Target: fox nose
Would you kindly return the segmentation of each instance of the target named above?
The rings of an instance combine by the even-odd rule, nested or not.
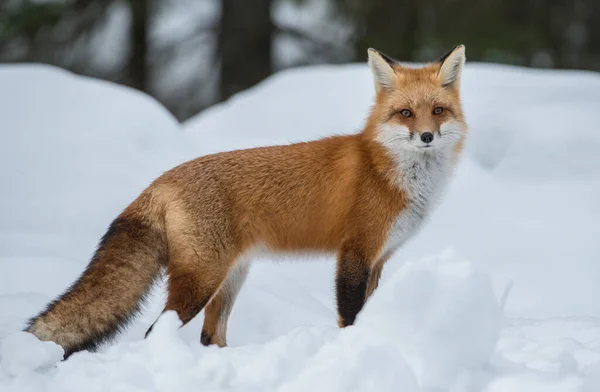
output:
[[[427,143],[429,143],[433,141],[434,137],[433,133],[429,132],[424,132],[426,133],[421,134],[421,138],[422,142]]]

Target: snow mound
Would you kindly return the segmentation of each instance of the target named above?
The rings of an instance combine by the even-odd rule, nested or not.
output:
[[[373,93],[372,79],[365,66],[361,65],[315,66],[292,69],[277,73],[256,86],[234,96],[225,102],[211,107],[184,123],[184,128],[192,141],[204,153],[266,145],[285,144],[309,140],[334,134],[344,134],[360,130],[366,118]]]
[[[148,339],[134,342],[117,344],[98,354],[84,352],[74,354],[68,361],[57,363],[54,369],[48,369],[48,361],[58,361],[62,352],[55,344],[36,341],[32,336],[22,333],[9,336],[2,340],[2,367],[10,390],[80,391],[83,384],[87,391],[123,390],[166,391],[178,390],[281,391],[398,391],[457,391],[475,379],[471,376],[486,366],[496,344],[502,323],[500,308],[493,294],[489,278],[467,262],[447,253],[424,260],[408,263],[393,274],[368,303],[355,326],[341,330],[328,327],[300,327],[263,345],[249,345],[228,348],[204,347],[198,342],[189,343],[181,337],[179,328],[181,324],[174,312],[162,315]],[[28,354],[23,356],[16,347],[23,347]]]
[[[322,349],[295,383],[298,391],[364,390],[391,391],[396,390],[451,391],[462,386],[469,379],[470,371],[481,369],[488,361],[495,347],[503,321],[503,317],[491,287],[489,277],[474,268],[472,264],[456,257],[452,251],[447,251],[437,256],[405,264],[389,278],[385,284],[378,289],[359,316],[355,326],[342,331],[337,339]],[[340,358],[344,358],[344,364],[340,370]],[[356,373],[357,379],[347,376]]]
[[[18,67],[0,66],[2,134],[0,132],[0,155],[3,168],[0,172],[0,181],[3,185],[0,215],[0,242],[1,256],[30,256],[87,258],[110,221],[157,176],[186,157],[186,148],[176,120],[160,105],[147,95],[113,84],[76,76],[62,70],[47,66],[28,65]]]
[[[394,275],[393,280],[382,287],[360,317],[359,324],[369,332],[386,336],[404,352],[411,354],[406,357],[417,371],[421,385],[440,387],[452,385],[461,370],[477,368],[486,363],[496,344],[503,321],[502,313],[494,295],[489,277],[476,269],[471,263],[457,258],[452,250],[447,250],[439,255],[416,262],[405,263]]]
[[[463,95],[467,117],[471,129],[468,154],[480,166],[495,173],[499,176],[517,178],[525,180],[554,179],[597,179],[600,165],[597,155],[600,145],[596,122],[593,117],[600,95],[600,76],[595,72],[535,70],[517,67],[486,64],[476,64],[468,67],[462,82]]]

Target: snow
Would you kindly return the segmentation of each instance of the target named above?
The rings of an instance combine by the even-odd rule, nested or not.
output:
[[[2,195],[0,247],[3,256],[68,257],[76,259],[90,253],[114,216],[158,175],[172,165],[179,163],[186,154],[178,123],[169,113],[150,98],[124,88],[81,78],[75,79],[70,74],[41,66],[5,67],[0,68],[2,91],[0,99],[3,132],[0,136],[0,152],[4,169],[0,173],[0,183],[5,184]]]
[[[286,143],[360,130],[374,94],[366,65],[309,67],[284,72],[181,125],[153,99],[124,87],[80,77],[50,67],[17,65],[0,67],[0,117],[3,121],[0,136],[0,302],[0,391],[227,391],[484,391],[600,391],[600,329],[598,228],[600,187],[600,139],[594,116],[600,97],[600,78],[594,73],[543,71],[468,63],[463,80],[463,97],[471,134],[464,157],[446,198],[421,233],[386,264],[380,286],[352,327],[341,330],[336,327],[332,260],[319,257],[309,263],[255,263],[236,303],[229,323],[228,348],[204,347],[199,343],[202,315],[181,329],[174,313],[162,316],[147,340],[141,337],[163,308],[164,290],[159,284],[145,312],[119,340],[96,353],[80,352],[61,362],[62,348],[20,331],[25,321],[63,290],[80,274],[109,222],[155,177],[178,163],[205,153],[269,144]]]
[[[332,391],[365,390],[392,391],[400,386],[407,391],[429,390],[434,391],[464,383],[467,377],[485,364],[492,353],[502,324],[502,315],[487,276],[475,270],[470,263],[457,259],[450,252],[439,256],[407,264],[395,273],[371,302],[354,327],[341,330],[334,327],[301,326],[265,344],[223,349],[204,347],[197,341],[190,343],[181,338],[178,328],[181,324],[175,313],[170,312],[161,317],[149,339],[112,346],[102,354],[78,353],[52,370],[46,369],[47,378],[38,378],[36,383],[32,383],[30,372],[44,367],[60,358],[62,350],[52,343],[35,341],[32,335],[20,332],[5,338],[2,349],[2,367],[8,376],[8,386],[18,390],[30,390],[79,391],[83,382],[90,386],[89,391],[118,390],[193,390],[198,384],[213,390],[258,391]]]
[[[40,342],[37,338],[30,334],[19,331],[8,336],[2,340],[0,348],[0,356],[3,360],[0,364],[3,371],[10,376],[17,376],[26,374],[31,370],[37,370],[51,367],[63,357],[64,351],[60,346],[52,342]]]

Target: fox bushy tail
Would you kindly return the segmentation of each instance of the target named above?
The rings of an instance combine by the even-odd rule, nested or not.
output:
[[[126,211],[113,221],[100,243],[96,252],[86,269],[76,282],[56,300],[50,303],[44,311],[29,321],[26,331],[45,341],[52,341],[62,346],[65,351],[65,358],[77,351],[94,349],[100,344],[111,339],[126,326],[129,321],[139,312],[142,303],[166,264],[167,258],[167,244],[164,226],[145,218],[142,214],[130,213]]]

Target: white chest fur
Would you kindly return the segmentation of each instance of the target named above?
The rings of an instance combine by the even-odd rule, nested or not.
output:
[[[397,249],[418,232],[430,212],[442,195],[451,174],[452,166],[450,155],[447,151],[436,150],[421,152],[408,152],[396,157],[397,171],[397,183],[408,195],[408,206],[398,216],[394,222],[389,233],[387,242],[384,246],[383,253]]]

